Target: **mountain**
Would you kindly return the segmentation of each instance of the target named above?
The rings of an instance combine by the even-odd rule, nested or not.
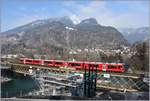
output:
[[[33,29],[37,27],[43,26],[43,25],[51,23],[55,21],[56,22],[60,22],[67,26],[73,26],[74,25],[72,21],[68,16],[63,16],[65,17],[56,18],[58,17],[46,19],[41,20],[37,20],[25,25],[17,27],[13,29],[6,31],[6,32],[2,32],[1,35],[3,35],[3,33],[6,35],[7,34],[8,35],[20,33],[21,31],[25,31],[29,29]]]
[[[127,39],[129,43],[130,42],[132,44],[138,41],[143,41],[147,39],[148,38],[149,28],[147,27],[143,27],[139,28],[123,28],[118,30],[123,34],[126,39],[126,41]]]
[[[106,49],[114,49],[119,48],[122,46],[127,46],[129,45],[127,41],[125,40],[123,36],[118,30],[113,27],[100,25],[96,20],[97,19],[92,18],[86,19],[75,25],[72,20],[68,17],[63,17],[59,18],[53,18],[41,20],[38,20],[22,26],[13,29],[5,32],[1,33],[2,47],[2,53],[10,52],[11,54],[12,50],[14,53],[18,51],[30,49],[41,49],[39,50],[45,49],[45,48],[49,50],[54,51],[57,49],[83,49],[87,48],[89,49],[93,48]]]
[[[87,25],[97,25],[98,23],[95,18],[90,18],[86,19],[81,22],[80,21],[80,25],[84,24]]]

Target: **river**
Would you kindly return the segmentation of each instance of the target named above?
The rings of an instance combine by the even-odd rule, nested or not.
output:
[[[6,70],[2,70],[2,74],[3,76],[4,74],[5,78],[7,73],[7,77],[11,78],[12,80],[8,82],[5,82],[1,84],[1,97],[14,97],[25,94],[34,90],[37,90],[38,88],[37,84],[36,83],[31,77],[22,75],[22,74],[13,73],[13,76],[11,72]]]

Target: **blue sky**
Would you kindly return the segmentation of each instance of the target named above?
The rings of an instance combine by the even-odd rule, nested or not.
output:
[[[107,26],[113,26],[117,28],[121,28],[126,27],[130,28],[130,27],[134,28],[146,26],[149,26],[149,1],[147,0],[132,0],[134,1],[128,0],[115,0],[117,1],[109,0],[104,0],[102,1],[94,0],[47,0],[2,0],[1,9],[1,21],[2,19],[1,25],[2,31],[6,31],[15,27],[23,25],[36,20],[39,19],[45,19],[53,17],[57,17],[68,16],[75,22],[73,23],[78,23],[83,19],[87,18],[92,17],[96,18],[99,24]]]

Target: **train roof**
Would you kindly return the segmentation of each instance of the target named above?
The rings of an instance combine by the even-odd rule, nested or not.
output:
[[[42,59],[38,59],[24,58],[20,58],[20,59],[33,60],[37,60],[50,61],[62,62],[66,62],[77,63],[83,63],[96,64],[107,64],[116,65],[116,64],[120,65],[124,65],[126,63],[109,63],[105,62],[107,63],[103,62],[97,62],[83,61],[71,61],[57,60],[48,60]]]

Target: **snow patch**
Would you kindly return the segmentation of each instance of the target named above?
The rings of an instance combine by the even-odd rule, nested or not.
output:
[[[37,21],[35,22],[34,22],[30,25],[32,26],[42,24],[45,22],[43,21]]]
[[[74,30],[75,29],[67,26],[65,28],[70,30]]]
[[[71,15],[70,17],[74,24],[79,24],[81,21],[79,17],[75,15]]]

